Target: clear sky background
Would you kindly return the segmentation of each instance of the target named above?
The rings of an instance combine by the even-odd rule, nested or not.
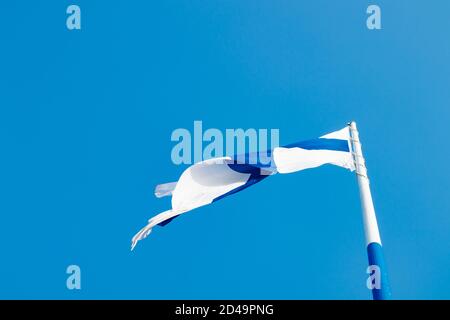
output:
[[[170,208],[170,199],[157,199],[152,195],[155,184],[175,181],[186,166],[175,166],[171,161],[171,132],[177,128],[193,129],[193,120],[202,120],[205,128],[279,128],[282,145],[314,137],[342,128],[349,120],[357,120],[368,167],[394,299],[450,299],[450,199],[449,144],[450,70],[450,1],[195,1],[2,1],[0,5],[0,249],[0,298],[112,299],[217,299],[371,299],[371,292],[365,287],[367,262],[356,176],[339,167],[328,166],[288,175],[276,175],[238,194],[189,213],[158,229],[130,253],[130,238],[154,215]],[[382,31],[369,31],[366,27],[366,7],[374,2],[382,9]],[[66,7],[74,2],[82,9],[82,31],[66,30]],[[81,266],[81,291],[66,290],[66,267],[72,263]]]

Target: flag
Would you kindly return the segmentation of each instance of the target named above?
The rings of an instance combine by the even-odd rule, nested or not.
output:
[[[271,158],[270,163],[262,163],[258,161],[250,161],[257,155],[249,154],[242,156],[213,158],[193,164],[183,172],[178,181],[159,185],[155,188],[155,195],[159,197],[172,196],[172,208],[157,215],[150,219],[147,225],[138,232],[132,239],[131,249],[133,250],[139,240],[145,239],[156,225],[164,226],[178,216],[199,207],[206,205],[243,190],[256,183],[277,173],[290,173],[320,166],[326,164],[332,164],[354,171],[355,167],[352,153],[349,128],[346,127],[342,129],[317,138],[275,148],[267,153]]]

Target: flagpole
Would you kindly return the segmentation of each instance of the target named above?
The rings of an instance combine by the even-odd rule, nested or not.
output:
[[[356,123],[352,121],[349,126],[354,159],[362,209],[364,229],[369,263],[367,270],[368,275],[367,286],[372,292],[373,300],[381,300],[390,299],[391,294],[388,281],[386,267],[384,261],[380,236],[374,207],[370,189],[369,181],[366,168]]]

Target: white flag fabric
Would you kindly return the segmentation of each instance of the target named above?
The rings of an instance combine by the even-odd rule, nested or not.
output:
[[[133,250],[139,240],[143,239],[149,235],[155,225],[163,226],[179,215],[194,209],[214,202],[234,193],[238,192],[276,173],[290,173],[327,164],[332,164],[354,171],[355,167],[351,149],[349,127],[330,133],[319,138],[300,142],[281,147],[274,148],[271,152],[272,160],[269,164],[253,163],[248,163],[248,157],[223,157],[206,160],[192,165],[184,171],[178,181],[159,185],[155,189],[156,197],[172,196],[172,209],[161,213],[150,219],[147,225],[136,234],[132,240],[131,249]]]
[[[290,173],[306,169],[320,166],[324,164],[331,164],[343,167],[353,171],[355,169],[352,155],[350,151],[351,149],[349,127],[345,128],[323,136],[318,139],[310,140],[292,144],[285,147],[274,148],[273,155],[276,168],[279,173]]]

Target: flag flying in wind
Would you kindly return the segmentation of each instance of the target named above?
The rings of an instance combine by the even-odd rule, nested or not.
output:
[[[156,197],[172,196],[172,209],[163,212],[150,219],[147,225],[143,228],[133,237],[131,247],[132,251],[139,240],[145,239],[156,225],[164,226],[177,216],[199,207],[209,204],[246,188],[276,173],[290,173],[320,166],[326,164],[332,164],[354,171],[355,167],[351,149],[349,128],[346,127],[338,131],[333,132],[316,139],[308,140],[273,149],[269,152],[271,159],[270,164],[263,164],[257,161],[248,161],[252,155],[215,158],[196,163],[185,170],[177,182],[163,184],[156,186],[155,193]]]

